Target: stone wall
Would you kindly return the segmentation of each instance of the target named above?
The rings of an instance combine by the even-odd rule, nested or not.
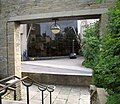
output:
[[[109,2],[102,4],[97,4],[96,5],[95,0],[8,0],[10,1],[6,0],[1,0],[1,4],[2,12],[4,16],[4,17],[9,16],[24,15],[28,14],[43,13],[53,12],[66,11],[79,10],[88,9],[105,8],[111,5],[111,2],[115,0],[106,0]]]

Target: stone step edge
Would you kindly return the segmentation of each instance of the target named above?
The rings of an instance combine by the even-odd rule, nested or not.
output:
[[[50,84],[59,85],[75,85],[86,86],[90,86],[92,80],[92,76],[88,76],[74,75],[76,76],[72,75],[66,75],[52,74],[38,73],[32,73],[26,72],[22,72],[22,77],[27,76],[28,76],[33,79],[40,83]]]

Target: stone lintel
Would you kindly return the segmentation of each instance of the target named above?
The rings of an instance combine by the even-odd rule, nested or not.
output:
[[[47,13],[33,14],[20,16],[10,17],[8,21],[9,22],[15,22],[20,21],[21,23],[25,23],[29,21],[38,22],[49,22],[53,20],[50,18],[61,18],[61,21],[63,19],[64,21],[66,17],[67,19],[71,17],[78,17],[79,19],[79,16],[84,16],[82,17],[86,16],[87,18],[87,16],[98,15],[106,13],[108,10],[107,8],[101,8],[99,9],[94,9],[80,10],[69,11],[55,12]]]

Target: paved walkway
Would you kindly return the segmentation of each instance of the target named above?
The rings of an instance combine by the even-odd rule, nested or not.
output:
[[[89,89],[88,87],[76,86],[67,86],[57,85],[55,90],[52,94],[52,104],[90,104],[90,96]],[[42,104],[41,97],[41,93],[36,86],[32,85],[34,86],[30,87],[30,104]],[[22,88],[22,100],[20,101],[10,101],[10,100],[8,101],[4,100],[3,104],[26,104],[26,91],[24,85]],[[49,96],[49,92],[47,91],[45,91],[44,96],[44,104],[50,104]]]
[[[89,89],[88,87],[74,86],[67,86],[57,85],[55,90],[52,94],[52,104],[90,104],[90,98]],[[37,103],[42,104],[38,102],[41,102],[41,94],[36,86],[32,86],[30,92],[31,90],[30,94],[31,92],[30,100],[31,104],[39,104]],[[50,104],[49,101],[49,93],[47,90],[44,95],[45,103],[46,104]],[[23,95],[23,100],[25,100],[25,95]],[[24,89],[23,92],[25,92]]]
[[[22,72],[28,72],[41,73],[45,73],[60,74],[65,75],[63,74],[74,75],[83,75],[92,76],[92,70],[88,68],[86,68],[83,66],[82,65],[83,59],[84,61],[83,57],[77,57],[77,59],[72,59],[68,58],[60,59],[44,60],[30,61],[24,61],[21,63],[22,67]]]

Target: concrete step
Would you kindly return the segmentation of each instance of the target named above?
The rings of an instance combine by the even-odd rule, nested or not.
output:
[[[22,77],[27,76],[28,76],[33,79],[40,83],[50,84],[59,85],[75,85],[86,86],[90,86],[92,78],[92,76],[86,75],[78,75],[64,74],[58,74],[44,73],[40,73],[26,72],[22,72]]]

